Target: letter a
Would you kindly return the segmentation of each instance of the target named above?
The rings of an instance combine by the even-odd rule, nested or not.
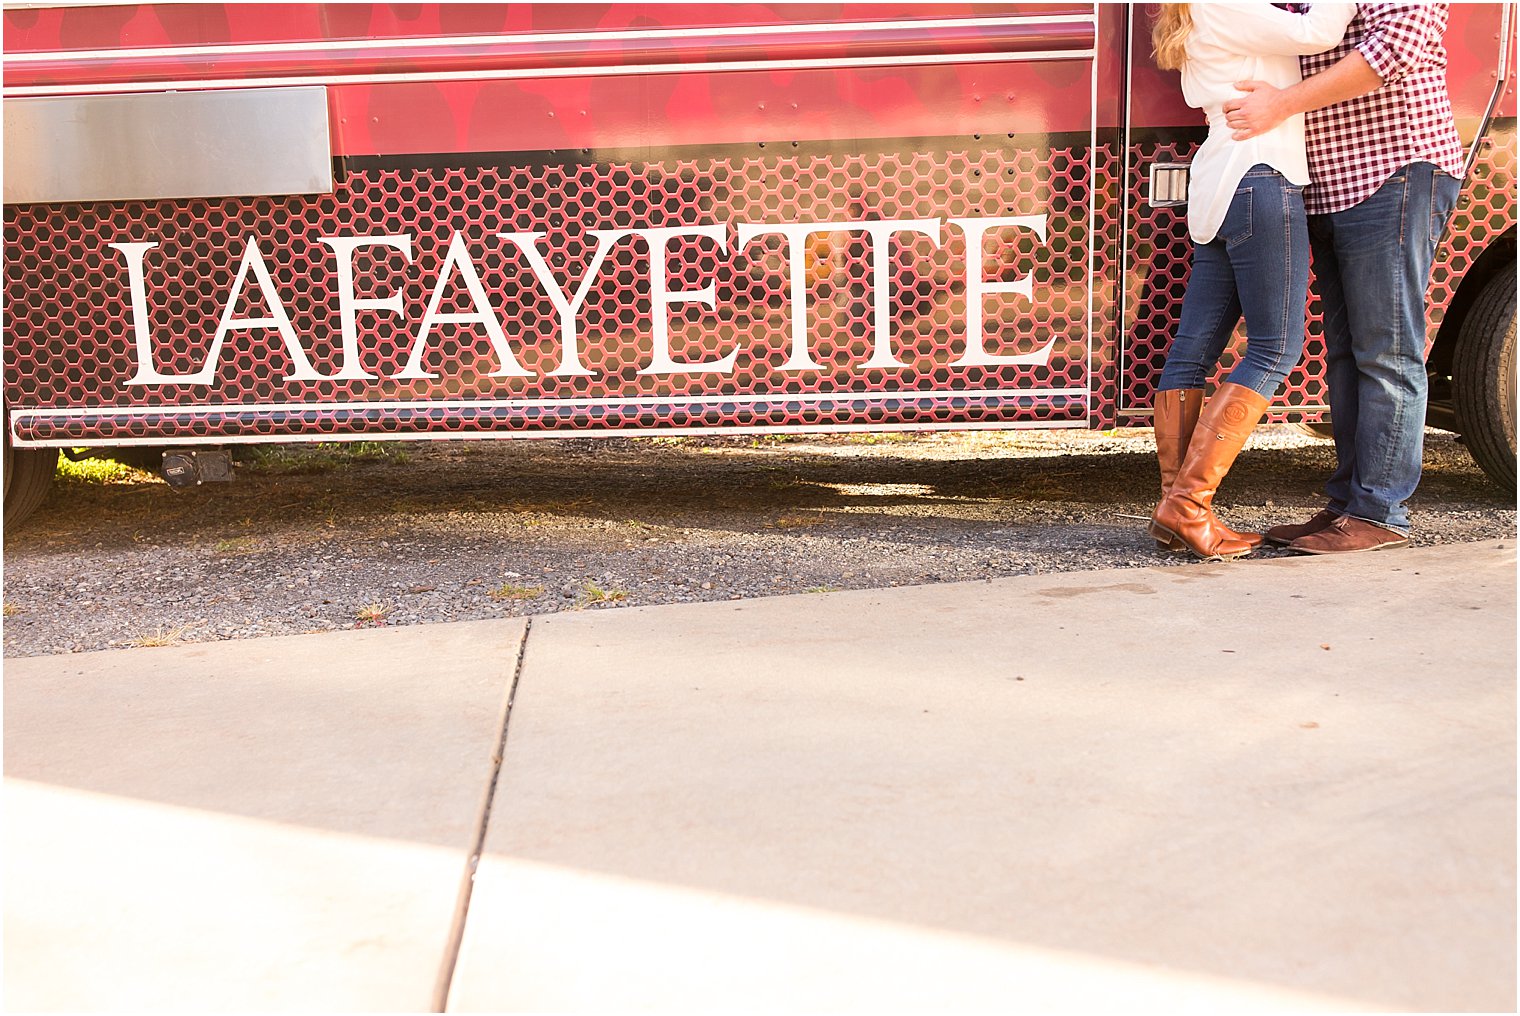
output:
[[[293,380],[322,380],[325,376],[315,371],[300,344],[288,315],[285,311],[256,241],[249,238],[235,280],[230,290],[205,364],[201,370],[189,375],[164,375],[153,366],[146,300],[143,261],[146,250],[156,247],[158,243],[110,243],[111,247],[122,251],[127,258],[138,364],[138,371],[127,384],[209,385],[213,383],[217,363],[228,332],[253,328],[276,327],[294,363]],[[259,318],[236,318],[233,311],[251,270],[255,277],[264,300],[270,309],[270,316]]]
[[[293,362],[294,369],[289,378],[296,380],[322,380],[326,377],[314,369],[299,342],[290,319],[281,302],[256,240],[250,237],[226,302],[205,367],[196,376],[199,383],[210,384],[226,336],[229,331],[273,327],[278,330]],[[251,269],[270,312],[270,317],[254,318],[235,318],[232,313]]]
[[[511,352],[501,326],[489,303],[461,233],[455,231],[433,292],[422,320],[419,332],[405,368],[393,377],[413,379],[436,378],[437,374],[423,371],[421,365],[428,338],[434,323],[478,323],[483,325],[492,346],[502,365],[489,376],[532,376],[531,372],[522,368]],[[463,313],[440,313],[439,309],[452,272],[457,270],[477,310]]]

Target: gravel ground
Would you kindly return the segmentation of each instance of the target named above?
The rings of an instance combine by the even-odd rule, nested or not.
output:
[[[147,474],[120,468],[64,479],[36,517],[4,538],[4,654],[16,656],[665,603],[955,581],[1044,572],[1193,564],[1188,556],[1159,554],[1143,531],[1157,483],[1150,432],[1137,430],[779,437],[594,439],[268,448],[258,450],[234,483],[178,493]],[[1259,429],[1221,492],[1221,512],[1237,528],[1255,528],[1303,518],[1321,506],[1317,491],[1334,458],[1330,446],[1286,426]],[[1428,433],[1425,479],[1413,503],[1419,545],[1515,535],[1515,497],[1490,483],[1450,434]]]

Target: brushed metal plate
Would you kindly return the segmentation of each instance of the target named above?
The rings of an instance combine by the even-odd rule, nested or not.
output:
[[[320,86],[4,99],[4,203],[49,203],[317,193],[332,192],[333,180],[326,89]]]
[[[1147,202],[1154,207],[1181,207],[1187,205],[1190,163],[1153,163],[1150,168]]]

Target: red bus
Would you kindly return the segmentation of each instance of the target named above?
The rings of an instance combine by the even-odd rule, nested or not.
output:
[[[245,442],[1144,425],[1188,270],[1189,245],[1169,166],[1186,162],[1205,129],[1149,55],[1150,8],[1103,4],[421,4],[173,4],[17,4],[4,10],[5,520],[15,522],[41,503],[60,448],[175,448],[173,483],[218,476],[229,444]],[[1513,4],[1471,4],[1451,8],[1448,84],[1471,166],[1432,276],[1429,319],[1430,423],[1458,431],[1495,481],[1515,485],[1515,116]],[[1305,360],[1274,405],[1273,420],[1317,421],[1326,410],[1322,344],[1314,323]]]

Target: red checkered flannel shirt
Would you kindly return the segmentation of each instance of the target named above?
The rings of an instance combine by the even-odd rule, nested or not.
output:
[[[1452,176],[1462,176],[1463,155],[1446,86],[1446,55],[1443,43],[1448,4],[1361,3],[1340,45],[1324,53],[1300,58],[1304,77],[1326,70],[1352,51],[1359,51],[1385,84],[1367,95],[1307,113],[1305,130],[1311,184],[1304,193],[1307,213],[1320,214],[1341,211],[1366,199],[1403,166],[1426,161]]]

